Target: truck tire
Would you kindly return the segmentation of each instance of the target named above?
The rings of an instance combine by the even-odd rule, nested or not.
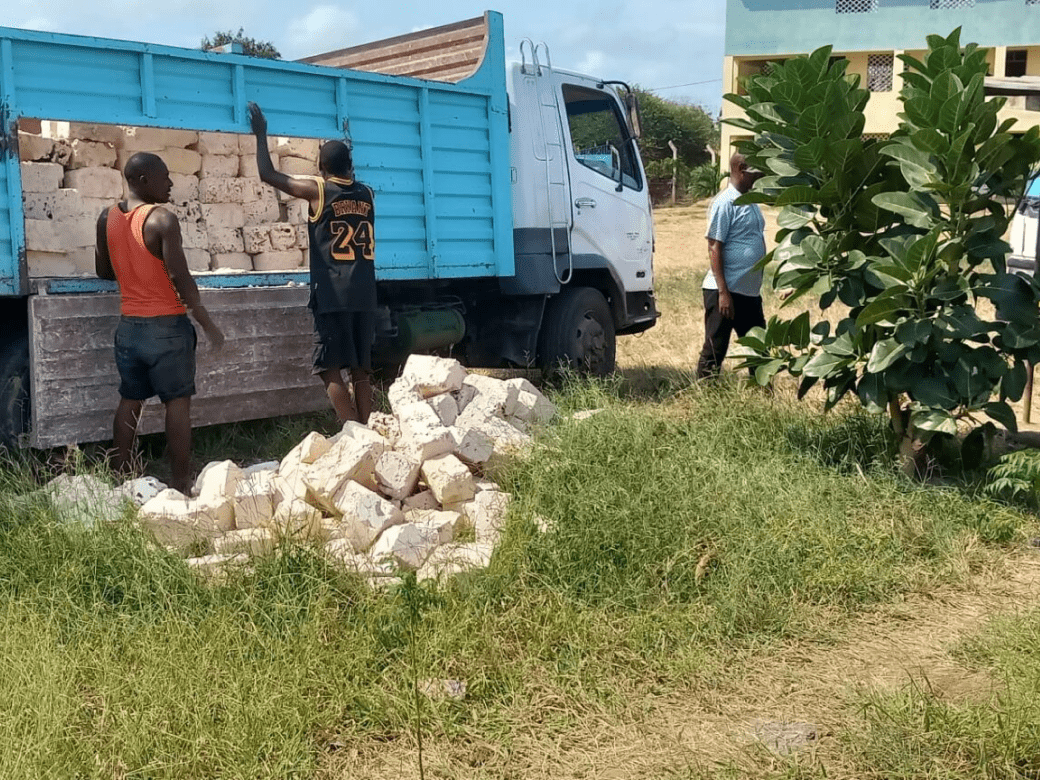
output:
[[[586,375],[603,377],[613,373],[615,366],[616,338],[614,323],[607,301],[597,289],[585,287],[565,289],[548,302],[539,341],[539,367],[551,374],[565,368]]]
[[[0,345],[0,444],[12,447],[17,446],[22,435],[28,432],[31,422],[28,335],[23,332],[5,338]]]

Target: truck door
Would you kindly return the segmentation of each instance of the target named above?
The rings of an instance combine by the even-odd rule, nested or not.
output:
[[[610,88],[598,89],[593,86],[567,83],[566,76],[561,74],[561,88],[568,138],[568,155],[573,215],[571,246],[573,255],[598,255],[606,259],[615,270],[626,292],[643,291],[652,289],[652,224],[648,188],[643,176],[635,141],[630,139],[618,102]]]

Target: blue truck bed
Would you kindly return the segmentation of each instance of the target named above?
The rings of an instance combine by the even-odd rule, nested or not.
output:
[[[271,135],[342,139],[349,129],[359,178],[376,190],[378,219],[377,276],[381,281],[510,276],[514,273],[508,126],[502,18],[495,12],[486,13],[486,51],[475,74],[455,84],[399,76],[108,39],[0,28],[0,296],[20,296],[30,293],[25,264],[19,159],[15,147],[17,119],[22,118],[249,133],[246,103],[253,100],[265,108]],[[304,274],[206,276],[200,286],[220,288],[276,284],[306,278]],[[101,280],[69,279],[49,284],[49,292],[89,292],[111,289]]]

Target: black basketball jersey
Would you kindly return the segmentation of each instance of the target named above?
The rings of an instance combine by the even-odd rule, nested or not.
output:
[[[373,191],[362,183],[334,177],[327,179],[313,177],[319,187],[319,206],[317,212],[310,215],[309,231],[310,249],[310,307],[316,312],[347,311],[367,311],[376,309],[374,206]]]

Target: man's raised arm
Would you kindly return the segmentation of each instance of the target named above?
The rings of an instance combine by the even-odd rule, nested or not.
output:
[[[107,231],[108,207],[101,212],[96,225],[95,264],[96,274],[99,278],[115,282],[116,278],[109,254],[107,239]]]
[[[320,196],[318,184],[312,179],[292,177],[278,171],[274,168],[267,142],[267,121],[260,107],[255,102],[248,102],[251,128],[256,138],[256,152],[257,168],[262,181],[294,197],[309,201],[313,208],[317,206]]]

